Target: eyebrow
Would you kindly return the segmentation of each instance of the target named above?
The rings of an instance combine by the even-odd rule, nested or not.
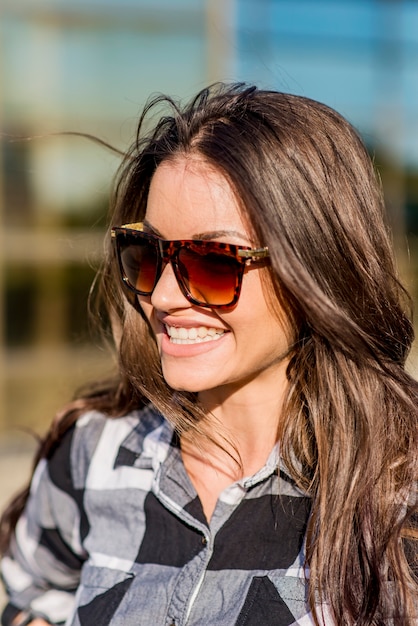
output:
[[[248,235],[234,230],[218,230],[214,231],[210,231],[202,233],[194,233],[190,239],[192,239],[207,241],[214,240],[219,238],[228,237],[236,237],[244,240],[248,240]],[[145,219],[144,219],[143,223],[147,230],[149,230],[151,234],[153,234],[164,239],[163,235],[155,228]]]

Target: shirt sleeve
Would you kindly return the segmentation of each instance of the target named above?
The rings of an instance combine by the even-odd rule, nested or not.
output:
[[[83,510],[83,489],[74,487],[71,470],[72,444],[75,428],[70,428],[49,460],[43,459],[37,466],[32,480],[30,495],[24,512],[18,522],[9,552],[3,559],[1,569],[3,579],[9,599],[9,607],[15,607],[27,613],[42,617],[53,624],[63,623],[72,612],[75,593],[79,583],[81,567],[86,557],[82,546]]]

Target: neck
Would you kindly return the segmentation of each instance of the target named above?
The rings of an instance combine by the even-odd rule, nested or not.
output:
[[[240,460],[241,468],[244,475],[248,475],[255,472],[263,466],[277,440],[277,434],[282,412],[282,405],[287,386],[287,382],[285,373],[287,364],[283,362],[283,367],[278,376],[277,370],[273,373],[266,372],[240,385],[230,385],[199,393],[199,400],[206,412],[207,417],[208,434],[225,448],[225,463],[230,467],[231,457]],[[214,452],[214,447],[203,443],[203,447],[209,454],[214,453],[220,462],[223,452],[218,449]]]
[[[199,400],[206,412],[207,416],[205,427],[208,437],[184,434],[181,438],[182,455],[186,470],[199,496],[206,518],[210,520],[220,493],[231,484],[243,477],[253,475],[264,466],[271,451],[277,441],[277,433],[282,411],[282,404],[287,387],[286,364],[283,362],[283,368],[270,376],[265,372],[244,384],[230,385],[199,393]]]

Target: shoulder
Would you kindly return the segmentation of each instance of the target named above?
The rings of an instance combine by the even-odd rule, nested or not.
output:
[[[81,415],[74,424],[64,435],[48,461],[49,472],[52,482],[68,490],[70,482],[74,488],[79,489],[84,487],[93,464],[97,470],[102,466],[114,467],[120,463],[120,459],[130,455],[138,459],[145,451],[152,456],[161,454],[170,444],[173,434],[173,429],[161,414],[151,404],[139,410],[120,417],[113,417],[97,411],[90,411]]]
[[[75,431],[83,435],[84,441],[93,442],[98,439],[106,428],[110,428],[116,434],[122,434],[133,429],[140,429],[145,434],[161,427],[166,421],[162,415],[151,403],[144,407],[121,416],[113,416],[93,410],[82,414],[77,420],[74,425]]]

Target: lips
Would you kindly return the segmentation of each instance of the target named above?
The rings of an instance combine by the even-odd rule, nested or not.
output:
[[[165,328],[171,343],[182,344],[194,344],[206,342],[215,341],[222,337],[225,332],[223,329],[203,326],[189,328],[172,326],[165,324]]]

